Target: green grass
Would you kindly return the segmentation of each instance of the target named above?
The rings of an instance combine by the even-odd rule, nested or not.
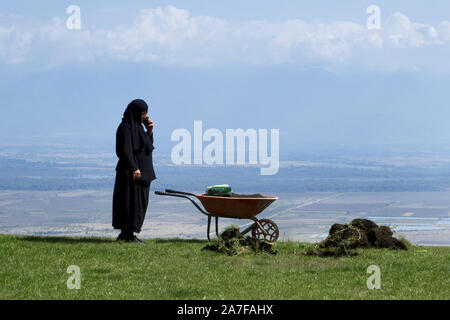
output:
[[[278,255],[259,255],[229,256],[201,250],[207,241],[199,240],[161,239],[146,240],[146,244],[118,243],[111,239],[92,238],[44,237],[0,235],[0,299],[450,299],[450,247],[425,247],[411,246],[408,251],[396,251],[384,249],[360,249],[357,257],[323,258],[298,254],[311,245],[294,242],[280,242],[275,245]],[[369,276],[365,271],[373,263],[381,268],[381,289],[368,290],[366,283]],[[69,290],[66,285],[69,275],[66,271],[69,265],[78,265],[81,270],[81,290]]]

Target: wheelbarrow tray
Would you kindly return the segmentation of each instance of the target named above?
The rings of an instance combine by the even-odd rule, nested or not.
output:
[[[215,224],[216,234],[219,239],[218,226],[218,217],[244,219],[251,219],[254,223],[240,233],[245,234],[252,230],[252,237],[258,239],[263,235],[263,239],[269,242],[274,242],[278,239],[279,231],[275,223],[269,219],[263,219],[259,220],[255,217],[273,202],[279,198],[271,196],[256,197],[246,196],[233,197],[215,196],[204,194],[199,195],[192,193],[167,189],[166,188],[165,192],[155,191],[156,195],[169,196],[188,199],[202,214],[206,215],[208,219],[207,226],[207,237],[210,242],[210,226],[212,217],[215,217]],[[201,202],[201,206],[192,198],[195,198]]]
[[[231,218],[249,219],[259,214],[273,202],[279,198],[277,197],[234,197],[214,196],[204,194],[195,196],[200,200],[206,211],[215,216]]]

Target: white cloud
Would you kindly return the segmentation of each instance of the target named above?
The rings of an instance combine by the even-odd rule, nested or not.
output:
[[[32,40],[32,34],[29,32],[23,32],[15,27],[4,27],[0,26],[0,59],[4,60],[9,64],[16,64],[25,61],[26,55]]]
[[[438,33],[434,27],[426,24],[414,23],[405,15],[397,12],[388,20],[387,32],[389,39],[394,46],[404,48],[409,47],[416,48],[420,48],[426,45],[438,44],[441,43],[438,38]]]
[[[272,50],[277,50],[284,55],[291,54],[290,60],[294,61],[301,56],[311,59],[317,58],[322,59],[338,61],[342,61],[352,58],[354,50],[362,45],[372,46],[372,41],[368,41],[369,32],[362,26],[352,22],[335,22],[330,24],[322,23],[307,23],[301,20],[293,20],[283,23],[279,31],[271,41]],[[295,48],[295,53],[287,51]]]
[[[171,6],[164,8],[150,9],[142,10],[131,26],[125,27],[119,27],[113,30],[105,31],[100,31],[95,35],[102,40],[107,54],[116,55],[123,59],[128,59],[137,61],[154,60],[162,60],[173,55],[179,55],[182,62],[183,51],[187,51],[195,45],[206,45],[217,28],[221,28],[224,24],[221,20],[210,17],[191,17],[188,11]]]
[[[41,38],[41,40],[53,42],[58,41],[63,41],[65,37],[68,33],[68,30],[65,25],[62,19],[58,18],[59,17],[54,17],[50,22],[43,25],[39,28],[39,34]]]
[[[171,6],[163,8],[147,9],[141,10],[134,20],[129,24],[106,30],[90,30],[85,27],[81,30],[67,30],[64,19],[56,18],[34,28],[20,28],[13,25],[0,26],[0,59],[8,63],[24,62],[30,57],[42,60],[42,64],[69,63],[73,60],[85,60],[106,59],[145,62],[164,65],[224,65],[236,63],[258,65],[280,65],[321,66],[325,68],[371,67],[383,65],[387,70],[398,62],[398,54],[409,55],[408,61],[416,68],[415,60],[424,57],[411,55],[412,50],[430,47],[437,49],[450,45],[450,22],[444,21],[436,28],[431,25],[412,22],[407,16],[401,13],[395,13],[389,17],[380,30],[368,30],[365,25],[349,21],[321,22],[309,22],[299,19],[280,21],[259,20],[255,21],[230,21],[209,16],[192,16],[189,11]],[[389,59],[392,52],[396,53],[395,58]],[[450,72],[450,64],[446,67]]]

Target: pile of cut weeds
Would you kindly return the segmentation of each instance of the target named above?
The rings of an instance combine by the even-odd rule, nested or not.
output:
[[[351,249],[362,248],[387,248],[397,250],[407,250],[405,243],[395,238],[390,228],[386,226],[379,226],[371,220],[363,219],[355,219],[348,224],[349,225],[334,224],[330,229],[328,237],[318,244],[314,249],[310,249],[303,253],[306,255],[314,255],[324,257],[333,256],[337,257],[345,255],[346,256],[354,256],[358,254]]]
[[[278,254],[278,251],[274,250],[271,243],[261,240],[242,235],[238,226],[231,226],[221,233],[218,239],[213,240],[201,250],[209,250],[214,251],[232,256],[236,255],[268,253],[269,254]]]

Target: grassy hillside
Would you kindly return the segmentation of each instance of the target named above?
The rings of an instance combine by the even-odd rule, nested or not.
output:
[[[228,256],[208,251],[200,251],[207,242],[202,240],[158,239],[147,240],[143,245],[116,242],[112,239],[99,238],[40,237],[0,235],[0,299],[449,299],[450,247],[412,247],[407,251],[396,251],[384,249],[359,249],[359,257],[323,258],[298,254],[311,245],[294,242],[280,242],[275,245],[278,255],[260,255]],[[369,265],[378,265],[381,271],[381,289],[369,290],[365,284],[370,275],[366,272]],[[68,277],[67,268],[71,265],[78,265],[81,271],[81,288],[70,290],[66,285]]]

